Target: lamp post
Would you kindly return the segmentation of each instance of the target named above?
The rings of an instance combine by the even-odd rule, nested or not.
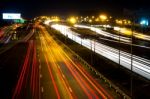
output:
[[[132,32],[131,37],[131,98],[133,98],[133,41],[134,29],[135,21],[135,17],[133,16],[132,22],[133,20],[131,27]]]
[[[98,17],[100,17],[101,21],[106,21],[107,20],[107,16],[103,14],[102,14]]]
[[[94,40],[94,55],[95,53],[95,38]]]
[[[70,17],[68,20],[69,22],[72,26],[77,23],[78,17],[74,18],[76,17]],[[72,34],[72,40],[73,38],[73,32]]]
[[[102,13],[99,17],[101,22],[105,22],[108,18],[107,19],[107,15],[103,14]],[[104,27],[103,28],[104,30]]]
[[[93,53],[92,48],[92,40],[90,38],[91,48],[91,66],[93,63],[93,58],[92,51]]]
[[[120,66],[120,58],[121,52],[120,54],[121,50],[120,52],[120,45],[119,48],[119,68]],[[120,36],[121,28],[120,26],[119,33],[119,45],[121,43],[120,40]]]
[[[81,39],[81,47],[82,45],[82,37]]]

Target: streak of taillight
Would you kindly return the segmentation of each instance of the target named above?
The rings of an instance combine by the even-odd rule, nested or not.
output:
[[[21,90],[23,83],[23,82],[25,75],[26,70],[28,65],[30,53],[31,51],[31,45],[32,47],[31,42],[29,42],[29,44],[27,52],[24,63],[22,67],[22,70],[18,81],[14,92],[12,98],[12,99],[16,99],[14,98],[17,97],[21,91]]]

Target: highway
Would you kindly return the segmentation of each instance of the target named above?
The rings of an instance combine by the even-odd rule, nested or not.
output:
[[[52,35],[48,32],[44,26],[35,24],[28,34],[21,39],[11,48],[6,51],[0,55],[0,65],[1,63],[0,70],[1,77],[0,88],[0,98],[5,99],[5,98],[18,99],[51,99],[49,98],[56,99],[74,99],[72,98],[79,99],[121,99],[122,96],[119,96],[115,91],[110,89],[109,85],[105,85],[103,81],[96,76],[95,72],[88,68],[81,62],[77,59],[73,53],[69,50]],[[58,30],[67,37],[82,45],[111,60],[117,63],[119,62],[118,55],[118,50],[100,43],[94,40],[86,39],[81,39],[78,33],[76,33],[70,30],[70,27],[62,25],[52,25],[52,27]],[[133,71],[149,79],[149,66],[149,60],[133,55]],[[130,60],[131,54],[121,51],[121,58],[120,63],[125,67],[129,69],[131,68],[130,64],[131,58]]]
[[[12,40],[14,32],[16,31],[14,31],[17,27],[14,25],[10,25],[12,26],[8,26],[2,29],[0,35],[0,43],[2,43],[6,44],[10,42]]]
[[[24,58],[18,59],[22,61],[22,64],[18,64],[18,68],[16,72],[17,76],[12,86],[11,90],[12,99],[51,99],[49,98],[56,99],[88,99],[113,99],[115,98],[120,99],[120,96],[118,94],[111,90],[110,91],[107,84],[107,86],[103,84],[101,85],[102,82],[94,76],[92,71],[90,70],[78,60],[76,59],[72,53],[64,48],[63,44],[57,42],[57,40],[52,37],[43,26],[39,25],[37,25],[23,40],[21,44],[21,46],[26,45],[24,51],[24,53],[20,56],[24,56]],[[12,57],[15,54],[11,54]],[[30,38],[31,39],[26,39],[26,38]],[[18,53],[16,56],[19,56]],[[32,34],[34,33],[35,35]],[[6,60],[9,61],[11,60]]]
[[[40,89],[39,84],[39,70],[37,58],[37,57],[36,40],[34,39],[35,37],[34,35],[36,31],[34,30],[37,28],[33,28],[33,29],[29,31],[29,33],[20,40],[19,39],[18,43],[22,43],[28,45],[25,47],[26,51],[26,55],[25,53],[24,58],[22,64],[19,68],[17,80],[12,91],[13,92],[12,95],[12,99],[38,99],[40,98],[39,93]]]
[[[37,38],[40,40],[37,40],[37,49],[39,61],[39,69],[41,92],[40,97],[41,95],[41,99],[50,99],[48,98],[57,99],[74,99],[72,98],[79,99],[109,99],[118,98],[117,95],[112,94],[112,93],[103,86],[92,76],[90,71],[88,71],[84,68],[85,66],[83,65],[76,59],[74,57],[69,51],[64,50],[63,45],[60,43],[56,42],[53,37],[49,35],[49,34],[44,27],[40,26],[40,29],[38,33],[39,36]]]
[[[3,32],[1,35],[0,43],[1,41],[1,43],[5,43],[5,44],[9,42],[11,37],[10,33],[11,35],[12,26],[9,26],[2,30]]]
[[[64,25],[60,25],[56,24],[57,25],[52,25],[52,29],[53,28],[59,31],[64,35],[78,43],[81,44],[89,49],[90,49],[103,56],[107,58],[116,63],[119,63],[124,67],[148,79],[150,79],[150,60],[134,55],[132,55],[129,53],[122,51],[120,51],[120,60],[119,57],[119,50],[116,49],[100,43],[94,40],[87,39],[83,39],[78,36],[79,34],[74,32],[70,30],[70,27]],[[127,39],[121,39],[124,41]],[[132,63],[131,61],[132,58]],[[105,33],[104,34],[105,36]]]
[[[36,46],[34,41],[32,40],[31,40],[27,42],[28,46],[27,47],[26,53],[23,64],[20,67],[18,75],[18,79],[14,88],[12,96],[12,99],[28,99],[26,98],[33,99],[39,99],[39,95],[38,97],[39,91],[39,81],[38,64],[36,56]]]
[[[103,31],[95,26],[99,26],[98,25],[94,26],[96,25],[89,26],[85,25],[75,25],[75,27],[84,28],[90,29],[91,30],[101,35],[105,35],[104,36],[112,38],[118,40],[119,36],[115,34],[112,34],[108,32]],[[123,28],[115,26],[114,25],[114,30],[122,34],[127,36],[131,36],[132,34],[132,30],[131,29]],[[133,37],[143,40],[150,41],[150,36],[145,34],[140,33],[135,31],[133,31]],[[122,36],[120,36],[120,40],[126,42],[130,42],[130,38]],[[111,27],[113,26],[107,25],[100,25],[103,27]]]
[[[0,99],[11,99],[12,93],[15,90],[13,90],[15,87],[19,74],[19,72],[21,68],[24,61],[24,57],[26,54],[26,49],[28,45],[27,43],[19,43],[17,44],[3,53],[0,54],[0,79],[1,77],[0,82]]]
[[[142,33],[139,33],[135,31],[133,31],[133,36],[136,38],[148,41],[150,41],[150,36]],[[118,27],[114,27],[114,30],[119,32],[125,35],[127,35],[131,36],[132,34],[132,33],[131,29],[123,28]]]
[[[131,42],[131,38],[126,37],[117,35],[115,34],[110,33],[103,31],[100,29],[95,27],[83,25],[73,25],[76,27],[80,28],[84,28],[89,29],[97,33],[98,34],[103,35],[101,36],[109,37],[115,40],[121,40],[119,41],[130,43]]]
[[[39,76],[38,69],[39,71],[36,53],[36,46],[34,38],[35,29],[30,30],[26,30],[25,32],[21,32],[23,29],[17,31],[23,33],[22,35],[21,33],[21,38],[17,40],[15,41],[17,42],[12,42],[10,41],[9,43],[2,46],[1,47],[4,51],[0,55],[0,73],[1,77],[0,84],[0,99],[37,99],[39,98],[38,93],[39,95],[39,78],[38,80]],[[26,32],[29,32],[28,35]],[[20,34],[19,32],[18,35]]]

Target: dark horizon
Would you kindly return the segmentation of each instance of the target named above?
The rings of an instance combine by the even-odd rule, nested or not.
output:
[[[85,0],[78,0],[74,1],[68,0],[63,1],[59,0],[45,0],[39,1],[34,0],[26,1],[17,1],[19,0],[9,1],[11,0],[4,1],[5,0],[1,1],[0,8],[2,8],[0,12],[16,12],[21,13],[23,18],[27,18],[27,19],[42,15],[89,15],[90,12],[91,16],[93,14],[98,14],[102,12],[109,14],[113,16],[117,15],[119,13],[120,17],[123,13],[124,8],[125,9],[134,10],[139,10],[141,9],[149,11],[149,8],[148,1],[138,1],[134,0],[130,1],[129,0],[125,0],[114,2],[111,0],[112,1],[96,0],[89,1]]]

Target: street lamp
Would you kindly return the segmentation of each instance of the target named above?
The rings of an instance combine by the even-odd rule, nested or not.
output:
[[[107,16],[103,14],[102,14],[98,17],[100,17],[101,21],[106,21],[107,20]]]
[[[104,22],[108,19],[106,15],[105,14],[101,14],[99,17],[101,22],[103,23]],[[102,24],[103,28],[104,30],[104,26]]]
[[[69,19],[69,21],[71,24],[75,24],[77,22],[76,18],[72,17]]]
[[[71,24],[72,25],[76,24],[78,19],[77,17],[75,18],[76,17],[71,17],[70,16],[69,21]],[[73,32],[72,34],[72,40],[73,38]]]
[[[91,20],[90,18],[89,23],[92,23],[92,19]]]

